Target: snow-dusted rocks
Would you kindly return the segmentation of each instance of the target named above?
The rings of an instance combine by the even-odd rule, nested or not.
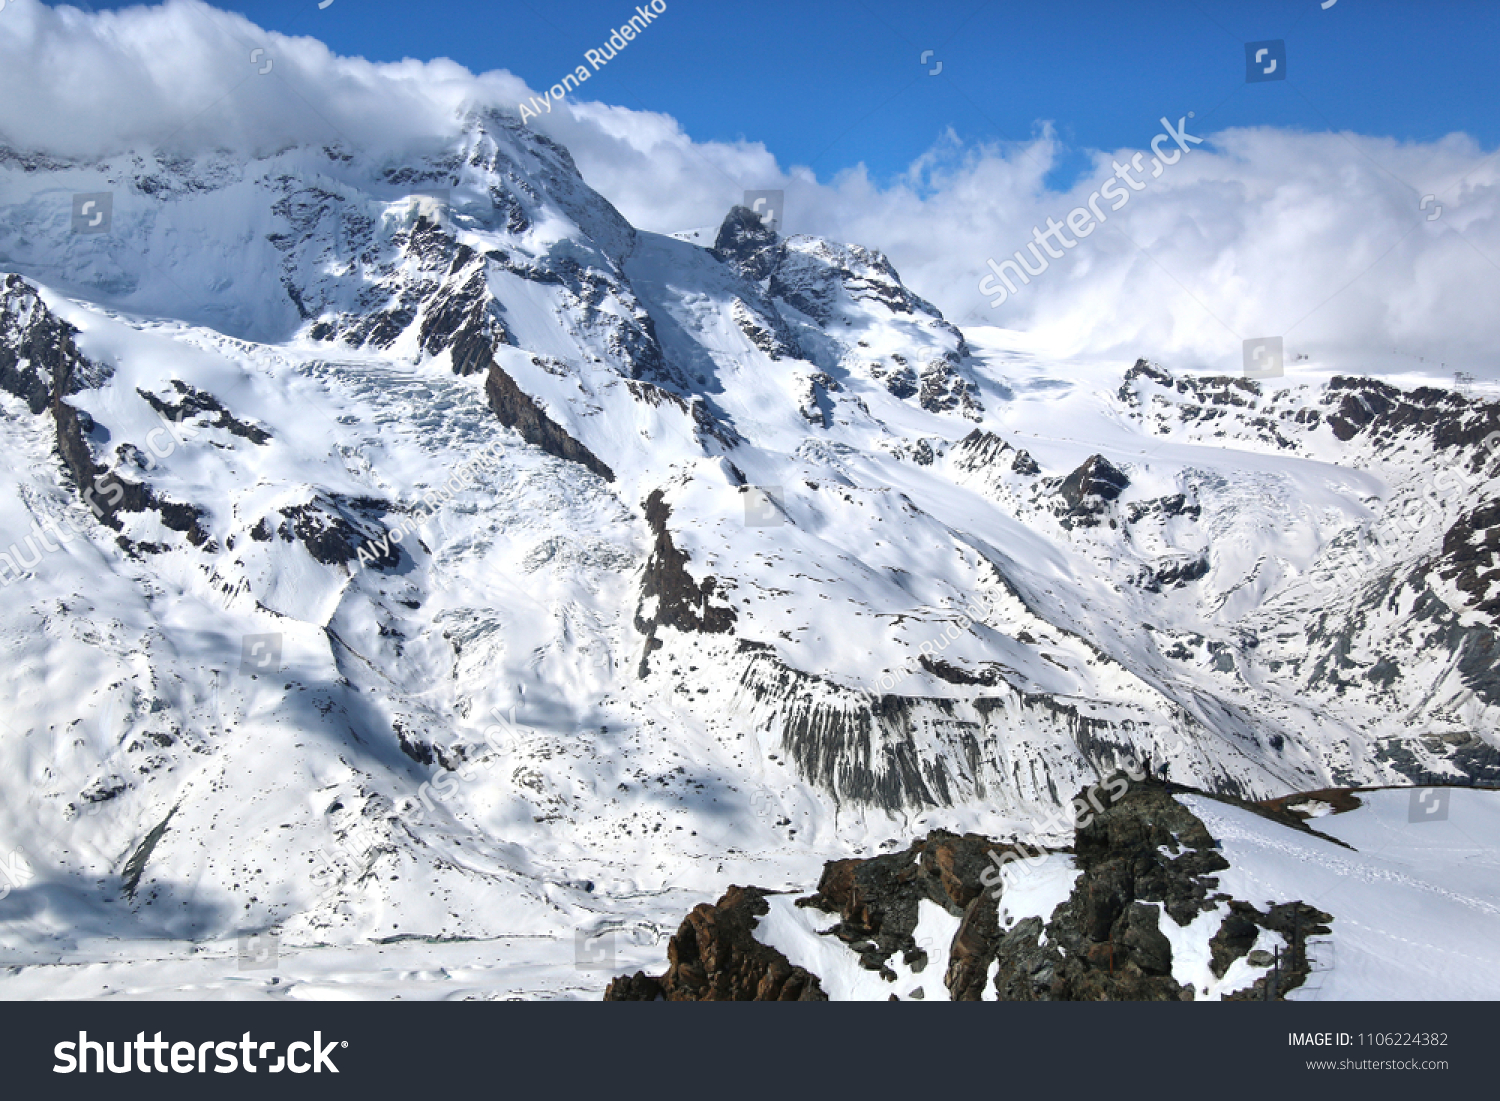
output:
[[[978,836],[936,832],[901,852],[830,862],[808,896],[734,886],[716,906],[698,906],[671,940],[670,967],[659,979],[640,972],[611,982],[605,1000],[770,1000],[827,996],[833,1000],[1155,1000],[1486,999],[1494,996],[1492,939],[1485,933],[1498,912],[1492,884],[1471,872],[1494,858],[1494,833],[1485,828],[1500,811],[1498,793],[1431,789],[1325,792],[1319,815],[1271,804],[1251,804],[1120,776],[1103,785],[1114,798],[1097,814],[1086,809],[1069,844],[1046,851]],[[1443,807],[1443,820],[1420,823],[1407,810],[1419,799]]]

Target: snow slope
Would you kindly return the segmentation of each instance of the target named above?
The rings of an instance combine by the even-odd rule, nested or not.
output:
[[[1360,809],[1317,819],[1316,828],[1354,847],[1352,852],[1322,840],[1267,828],[1264,820],[1196,796],[1182,800],[1221,843],[1232,868],[1221,876],[1221,886],[1236,897],[1259,904],[1272,898],[1296,898],[1335,914],[1331,937],[1312,948],[1320,970],[1307,990],[1291,993],[1293,1000],[1492,999],[1500,992],[1500,950],[1493,935],[1500,921],[1500,796],[1494,792],[1458,789],[1411,789],[1362,792]],[[1447,797],[1447,819],[1412,822],[1414,802],[1424,795]]]
[[[663,236],[636,231],[581,179],[564,149],[497,114],[469,115],[401,161],[295,146],[259,160],[138,154],[84,163],[0,149],[0,404],[7,457],[1,475],[0,849],[33,870],[0,901],[0,943],[15,960],[116,959],[115,939],[176,951],[278,928],[287,946],[364,946],[394,937],[522,946],[615,922],[661,922],[737,880],[791,886],[824,860],[937,826],[1014,834],[1120,763],[1149,759],[1196,787],[1259,797],[1344,783],[1496,779],[1497,405],[1346,380],[1306,386],[1179,378],[1155,365],[1053,363],[1014,333],[958,329],[903,285],[882,255],[857,245],[775,236],[739,210],[714,234]],[[101,522],[80,496],[84,465],[137,494]],[[72,194],[114,195],[108,233],[73,232]]]

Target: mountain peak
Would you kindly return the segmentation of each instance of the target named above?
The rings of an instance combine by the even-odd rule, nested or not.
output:
[[[775,249],[780,240],[775,231],[764,223],[759,214],[742,205],[736,205],[729,211],[719,229],[712,252],[715,257],[734,266],[742,275],[753,281],[759,281],[769,275],[777,260]]]

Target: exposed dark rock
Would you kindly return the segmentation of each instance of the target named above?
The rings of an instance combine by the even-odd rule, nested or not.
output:
[[[440,290],[427,301],[418,333],[419,346],[428,354],[436,355],[445,350],[451,351],[451,368],[456,375],[467,376],[489,368],[493,348],[498,345],[513,345],[514,338],[499,315],[499,304],[490,295],[485,264],[473,264],[474,254],[467,246],[459,244],[447,279]],[[461,285],[456,280],[456,274],[466,268],[471,269]]]
[[[1158,593],[1167,588],[1180,588],[1207,575],[1210,569],[1210,563],[1206,555],[1189,558],[1181,558],[1146,567],[1133,581],[1146,591]]]
[[[125,895],[129,898],[134,898],[146,866],[156,846],[167,830],[170,822],[178,807],[174,806],[162,821],[149,832],[127,861],[122,871],[122,884]]]
[[[773,360],[805,358],[794,337],[772,306],[759,310],[737,297],[732,304],[731,313],[736,324],[751,343]]]
[[[165,526],[185,533],[191,544],[211,549],[212,542],[203,524],[204,512],[195,505],[173,502],[161,497],[148,487],[128,479],[95,462],[87,442],[87,417],[72,406],[55,398],[52,410],[56,427],[58,452],[82,499],[101,523],[116,530],[123,526],[117,515],[123,512],[142,512],[152,508],[158,511]],[[141,544],[140,549],[151,551],[157,548]]]
[[[638,401],[651,406],[671,405],[693,420],[696,440],[707,449],[707,440],[713,440],[729,450],[745,442],[732,426],[715,415],[703,395],[694,395],[688,399],[659,385],[634,379],[626,379],[626,385],[630,394]]]
[[[920,666],[927,672],[949,683],[957,685],[981,685],[991,687],[1005,682],[1002,667],[992,663],[983,667],[976,673],[971,673],[955,666],[942,659],[935,659],[923,653],[918,659]]]
[[[986,770],[986,763],[1001,754],[1000,745],[1016,723],[1050,728],[1075,744],[1081,757],[1102,774],[1138,759],[1136,723],[1083,713],[1074,703],[1043,692],[1027,692],[1011,687],[998,663],[969,667],[923,663],[923,668],[942,679],[972,677],[987,681],[991,672],[997,677],[993,689],[961,698],[874,693],[846,687],[832,680],[791,668],[774,651],[752,653],[740,678],[739,690],[752,709],[753,722],[779,734],[779,748],[805,781],[820,788],[840,802],[878,806],[893,811],[952,805],[987,797],[987,784],[1011,782]],[[921,728],[938,729],[951,752],[944,754],[923,753],[913,732]],[[1028,764],[1033,783],[1050,788],[1050,764],[1041,759]],[[1239,781],[1227,773],[1214,778],[1223,791],[1239,794]]]
[[[111,375],[110,371],[90,361],[80,353],[73,341],[78,329],[54,315],[31,284],[18,275],[6,275],[0,287],[0,389],[24,399],[33,414],[41,414],[51,406],[55,397],[65,397],[102,384]]]
[[[817,372],[810,375],[798,377],[803,386],[799,394],[799,413],[811,424],[824,429],[831,427],[833,422],[834,404],[830,394],[842,391],[840,383],[825,372]]]
[[[733,266],[742,276],[754,282],[765,279],[780,260],[779,238],[774,230],[764,225],[759,215],[746,207],[737,204],[728,214],[721,225],[711,252],[718,259]]]
[[[1445,533],[1441,559],[1435,564],[1437,573],[1468,595],[1470,608],[1487,616],[1493,625],[1500,626],[1500,499],[1494,499],[1466,512]]]
[[[894,980],[896,961],[918,973],[927,965],[930,948],[915,941],[921,902],[936,904],[960,920],[943,980],[954,1000],[1183,1000],[1202,994],[1174,980],[1171,942],[1159,926],[1162,919],[1183,925],[1225,903],[1229,912],[1210,941],[1211,969],[1220,979],[1269,929],[1290,945],[1277,974],[1268,970],[1231,999],[1262,999],[1274,978],[1273,997],[1283,997],[1308,976],[1307,937],[1328,935],[1331,916],[1300,902],[1277,903],[1264,910],[1221,893],[1217,874],[1230,867],[1202,822],[1173,797],[1191,790],[1120,774],[1079,795],[1072,860],[1079,874],[1071,895],[1046,919],[1005,917],[1004,866],[1039,854],[987,838],[936,831],[901,853],[829,862],[814,893],[796,903],[838,916],[824,935],[837,939],[869,970]],[[767,912],[763,891],[734,887],[716,907],[698,906],[673,941],[671,970],[660,980],[640,974],[611,982],[606,1000],[645,1000],[671,996],[713,1000],[786,996],[786,983],[760,983],[765,966],[702,966],[700,944],[735,962],[752,955],[754,918]],[[1294,816],[1217,797],[1295,828],[1306,829]],[[799,972],[782,955],[774,954],[778,977]],[[817,978],[807,974],[800,989],[817,988]]]
[[[997,434],[981,429],[975,429],[959,442],[955,462],[959,469],[976,472],[988,469],[1011,471],[1028,477],[1040,474],[1040,468],[1026,450],[1018,450]]]
[[[1140,358],[1124,375],[1122,384],[1118,392],[1118,397],[1122,402],[1133,405],[1136,403],[1134,384],[1138,379],[1144,379],[1170,389],[1174,381],[1170,372],[1149,363],[1145,358]]]
[[[612,981],[604,994],[605,1001],[827,1001],[817,978],[791,963],[781,953],[757,941],[753,934],[757,919],[770,911],[762,889],[732,886],[714,907],[701,903],[688,916],[668,944],[668,971],[658,979],[639,973]]]
[[[527,442],[556,457],[577,463],[607,481],[614,482],[615,474],[586,447],[569,435],[546,414],[515,382],[499,365],[491,360],[486,385],[486,391],[490,406],[504,425],[516,428]]]
[[[717,634],[731,632],[738,617],[733,607],[726,604],[714,605],[718,581],[712,575],[696,582],[685,566],[690,558],[673,543],[668,525],[671,512],[661,489],[652,492],[645,503],[645,517],[656,538],[642,580],[642,590],[634,621],[636,629],[648,638],[639,668],[639,676],[647,675],[649,654],[661,645],[655,634],[660,627],[668,626],[683,632]],[[654,609],[647,615],[647,607],[654,603]]]
[[[276,514],[283,518],[273,529],[283,542],[300,542],[313,559],[326,566],[340,566],[357,561],[376,569],[395,569],[403,558],[399,542],[390,539],[388,533],[378,521],[388,511],[385,503],[366,498],[348,498],[330,494],[318,494],[309,503],[281,508]],[[254,541],[269,541],[273,528],[270,517],[262,517],[249,533]]]
[[[971,420],[981,420],[983,405],[978,399],[978,391],[962,373],[959,354],[949,352],[922,367],[919,374],[920,380],[919,402],[924,409],[934,413],[957,412]]]
[[[184,532],[194,546],[212,546],[203,522],[204,512],[196,506],[164,500],[146,486],[126,478],[95,461],[89,438],[108,435],[90,416],[62,399],[105,383],[113,372],[82,355],[73,340],[77,329],[53,315],[32,286],[18,276],[9,275],[0,288],[0,387],[24,399],[34,415],[51,411],[58,455],[84,503],[101,523],[117,531],[122,527],[118,513],[158,510],[166,527]],[[153,549],[141,543],[137,549]],[[122,544],[131,551],[128,539]]]
[[[1422,386],[1407,391],[1372,378],[1337,376],[1330,381],[1322,401],[1333,410],[1325,417],[1337,438],[1345,442],[1361,434],[1379,443],[1401,436],[1417,436],[1429,440],[1435,449],[1466,448],[1483,442],[1490,433],[1500,430],[1500,403],[1467,397],[1446,389]]]
[[[870,368],[871,376],[882,382],[886,390],[894,397],[901,399],[909,398],[919,393],[918,377],[915,369],[904,363],[900,363],[892,370],[880,364],[873,364]]]
[[[797,904],[839,915],[840,920],[827,931],[859,954],[861,965],[871,971],[894,975],[888,963],[897,955],[911,969],[921,971],[929,953],[912,938],[919,921],[919,902],[926,900],[965,920],[955,940],[961,945],[951,962],[947,981],[951,989],[967,989],[983,982],[987,961],[979,962],[996,926],[994,901],[986,899],[979,879],[985,868],[992,866],[990,853],[1003,853],[1007,847],[982,837],[937,831],[905,851],[864,860],[852,859],[828,863],[815,893]]]
[[[1201,517],[1201,506],[1195,501],[1189,501],[1185,495],[1179,493],[1172,496],[1143,501],[1131,502],[1127,507],[1126,518],[1129,523],[1135,524],[1146,518],[1169,518],[1181,516],[1196,520]]]
[[[1127,475],[1101,455],[1092,456],[1066,477],[1058,486],[1056,492],[1062,499],[1064,507],[1060,513],[1060,520],[1065,528],[1097,526],[1110,503],[1116,500],[1130,483]]]
[[[176,403],[139,389],[137,393],[161,415],[176,424],[201,415],[208,415],[210,424],[259,445],[265,445],[272,438],[265,430],[238,420],[211,394],[201,391],[174,378],[171,383],[181,397]]]

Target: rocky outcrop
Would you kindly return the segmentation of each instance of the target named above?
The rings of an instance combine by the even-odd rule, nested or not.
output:
[[[1427,438],[1436,449],[1465,448],[1482,443],[1492,433],[1500,429],[1500,403],[1469,398],[1447,389],[1421,386],[1407,391],[1372,378],[1336,376],[1329,382],[1322,401],[1330,410],[1325,417],[1336,438],[1346,442],[1361,434],[1377,442],[1415,435]],[[1500,455],[1489,455],[1486,462],[1500,461]]]
[[[211,394],[199,390],[177,379],[172,379],[171,384],[178,394],[178,399],[162,398],[138,388],[137,394],[162,416],[177,425],[190,418],[207,417],[209,425],[222,429],[258,445],[266,445],[272,437],[264,429],[238,420]]]
[[[358,561],[370,568],[381,570],[396,569],[404,559],[399,541],[391,539],[380,521],[390,509],[385,502],[367,497],[350,498],[334,494],[318,494],[307,503],[280,508],[274,516],[263,516],[249,532],[251,540],[268,543],[276,535],[285,543],[299,542],[315,561],[328,566],[344,566]]]
[[[57,317],[50,311],[31,284],[14,274],[5,277],[0,287],[0,389],[23,399],[33,414],[41,414],[51,407],[55,397],[64,397],[101,384],[109,378],[111,372],[82,356],[74,342],[76,328]]]
[[[955,466],[966,472],[1007,471],[1028,477],[1040,474],[1040,468],[1026,450],[1015,448],[997,434],[981,429],[975,429],[959,442],[954,459]]]
[[[212,545],[198,506],[166,500],[144,485],[126,478],[95,460],[89,438],[109,435],[88,415],[63,399],[103,384],[111,377],[111,370],[81,354],[74,341],[77,329],[51,312],[31,285],[16,275],[9,275],[0,289],[0,388],[23,399],[33,414],[51,413],[54,422],[57,453],[79,495],[100,523],[117,531],[123,526],[118,514],[157,510],[165,527],[184,532],[195,547]],[[121,545],[129,551],[134,545],[121,536]]]
[[[665,626],[688,633],[719,634],[731,632],[738,618],[734,608],[726,603],[716,603],[718,580],[711,575],[697,582],[687,570],[688,555],[674,544],[667,524],[672,512],[661,489],[652,492],[645,503],[645,517],[656,538],[642,580],[641,598],[634,618],[635,629],[647,637],[638,672],[643,679],[649,672],[648,656],[662,645],[656,635],[659,628]]]
[[[595,456],[588,448],[572,437],[547,415],[535,401],[520,388],[510,376],[491,359],[486,384],[486,392],[490,406],[504,426],[515,428],[527,442],[558,458],[577,463],[607,481],[612,482],[616,479],[613,471]]]
[[[852,859],[828,863],[815,893],[797,904],[838,915],[839,921],[828,930],[858,956],[862,967],[895,978],[889,962],[897,955],[907,968],[919,973],[930,963],[928,950],[914,939],[922,900],[930,902],[965,920],[953,942],[947,983],[952,991],[978,991],[984,982],[987,964],[986,948],[994,939],[996,907],[983,901],[984,890],[979,877],[1011,847],[976,835],[959,836],[939,830],[905,851],[864,860]]]
[[[920,367],[918,400],[923,409],[933,413],[956,412],[972,421],[982,420],[983,409],[976,387],[961,373],[961,356],[956,352],[948,352]]]
[[[450,351],[451,370],[456,374],[466,376],[484,370],[489,364],[491,348],[499,344],[514,344],[514,339],[499,315],[499,306],[489,291],[485,259],[478,258],[468,246],[458,245],[446,281],[426,304],[418,333],[419,344],[426,353],[436,356],[445,350]]]
[[[755,888],[731,887],[714,907],[703,903],[694,909],[668,943],[668,971],[657,979],[642,972],[612,980],[603,997],[607,1001],[828,1001],[816,977],[789,962],[781,953],[757,941],[752,933],[759,918],[769,912],[765,891]]]
[[[1014,688],[996,662],[962,669],[940,658],[920,657],[921,668],[946,682],[973,689],[962,698],[861,691],[787,666],[774,652],[750,651],[733,704],[736,712],[779,739],[777,748],[802,779],[828,793],[838,802],[899,812],[985,801],[992,807],[1023,807],[1037,802],[1061,805],[1077,784],[1138,760],[1146,728],[1162,718],[1122,708],[1104,712],[1058,696]],[[1216,769],[1189,778],[1196,784],[1239,795],[1267,781]],[[1046,756],[1018,752],[1012,738],[1018,728],[1054,747]],[[1184,737],[1196,742],[1205,732],[1189,715],[1173,711],[1171,724]]]
[[[1206,912],[1225,914],[1209,941],[1211,973],[1221,979],[1238,959],[1262,973],[1225,997],[1234,1000],[1281,998],[1304,982],[1309,972],[1306,938],[1327,935],[1332,916],[1297,900],[1278,902],[1263,910],[1220,892],[1218,874],[1230,867],[1204,824],[1174,797],[1192,790],[1120,774],[1078,796],[1078,823],[1072,848],[1054,850],[1049,859],[1069,859],[1078,874],[1070,895],[1047,917],[1013,918],[1005,912],[1006,878],[996,869],[1038,856],[1024,847],[982,837],[937,831],[903,852],[827,863],[816,891],[796,902],[837,918],[820,934],[839,941],[865,968],[895,982],[894,959],[915,973],[928,966],[931,952],[914,938],[923,901],[938,905],[960,922],[946,953],[945,984],[954,1000],[1192,1000],[1201,992],[1175,979],[1172,943],[1159,926],[1164,919],[1185,927]],[[670,969],[660,980],[641,973],[611,982],[605,999],[787,1000],[789,990],[821,992],[818,979],[753,939],[754,918],[769,912],[759,889],[733,887],[715,907],[698,906],[669,946]],[[1311,832],[1299,816],[1278,807],[1215,797],[1293,829]],[[1255,947],[1265,929],[1289,946],[1277,971]],[[1112,799],[1096,813],[1089,809],[1107,791]]]
[[[1491,623],[1500,626],[1500,499],[1493,499],[1465,513],[1445,532],[1441,559],[1436,563],[1438,574],[1466,595],[1471,609],[1487,617]],[[1491,633],[1489,648],[1495,650],[1495,637]]]
[[[1062,502],[1059,518],[1063,528],[1098,526],[1111,503],[1115,501],[1130,484],[1128,476],[1101,455],[1095,454],[1062,480],[1056,491]]]
[[[735,298],[731,307],[731,313],[736,325],[751,343],[772,360],[803,358],[803,353],[783,321],[773,310],[757,309],[740,298]]]
[[[808,423],[825,430],[833,425],[834,402],[830,395],[841,392],[842,387],[835,379],[822,371],[813,374],[796,376],[798,384],[797,399],[800,414]]]
[[[782,251],[779,247],[779,238],[772,228],[764,225],[759,215],[745,206],[734,206],[721,225],[711,252],[714,257],[732,267],[750,282],[758,282],[769,276],[781,259]]]

